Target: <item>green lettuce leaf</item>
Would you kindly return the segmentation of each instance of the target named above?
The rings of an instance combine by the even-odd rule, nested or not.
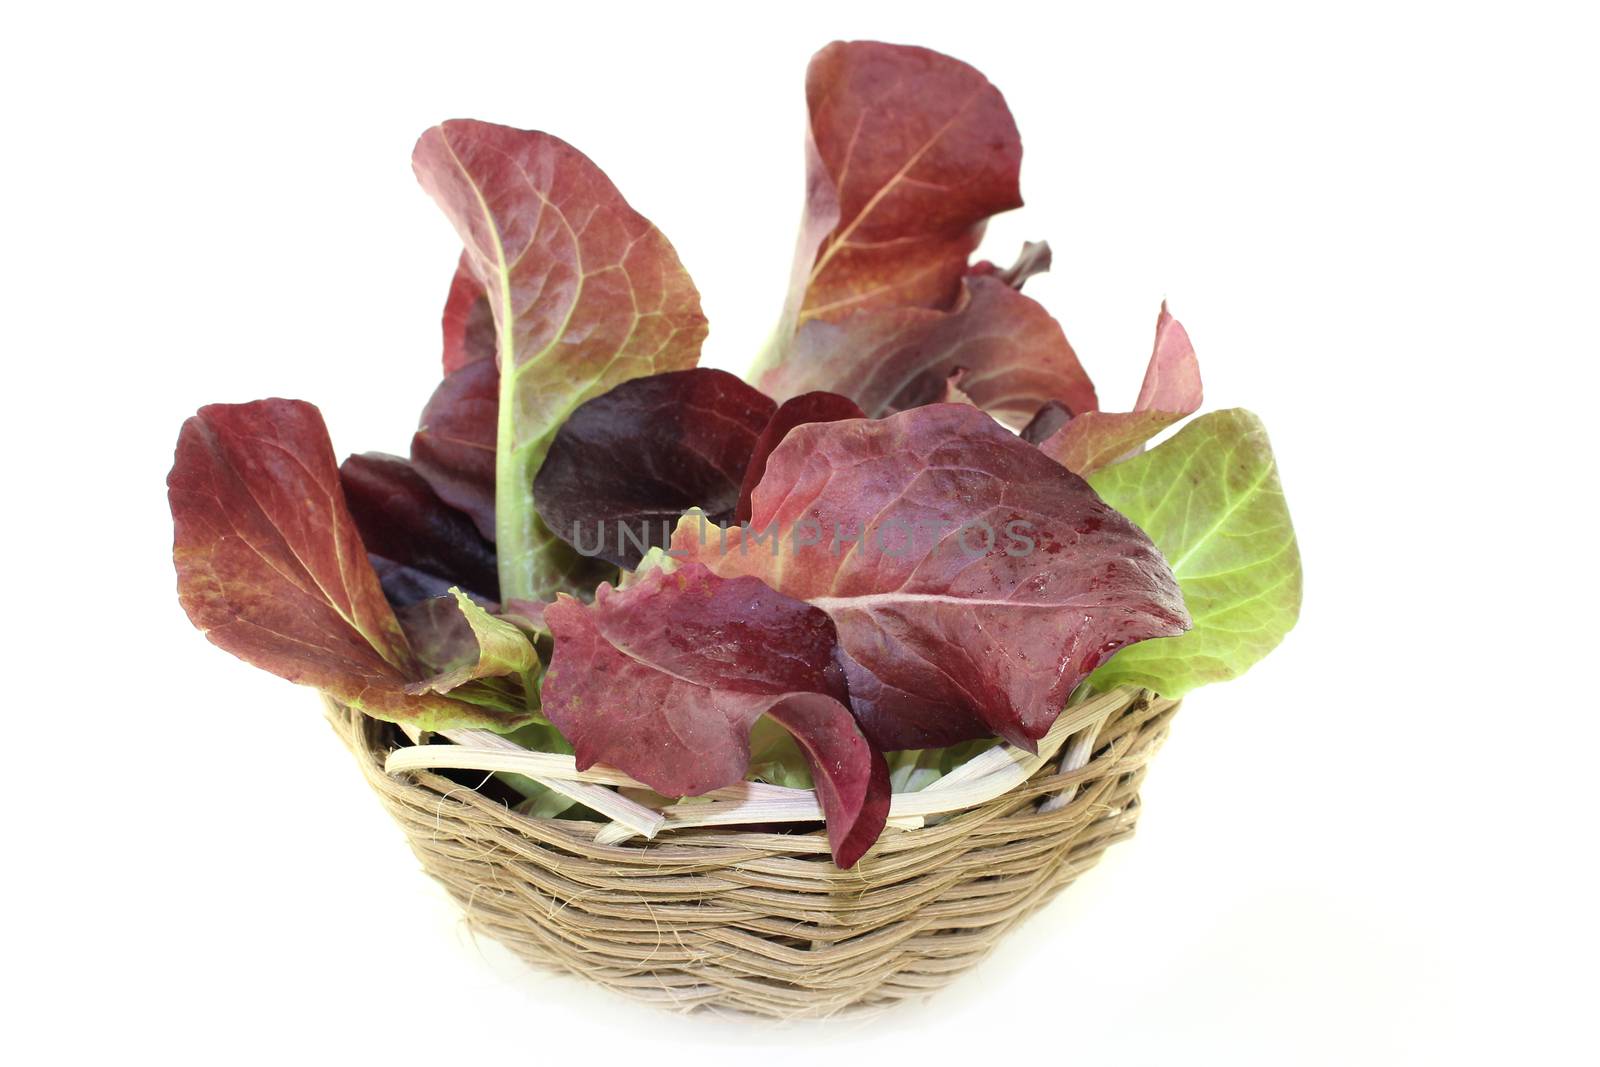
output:
[[[1298,618],[1303,578],[1296,540],[1265,428],[1254,414],[1239,408],[1206,414],[1155,449],[1095,473],[1088,481],[1103,499],[1144,530],[1166,556],[1183,593],[1194,627],[1180,636],[1148,640],[1121,650],[1089,679],[1094,687],[1103,691],[1124,684],[1146,687],[1173,698],[1204,684],[1235,678],[1276,647]]]
[[[889,764],[891,787],[893,793],[907,793],[920,791],[976,756],[1000,742],[990,738],[982,738],[943,748],[908,750],[887,754],[886,758]]]
[[[470,640],[462,642],[468,653],[435,675],[406,687],[406,692],[416,695],[430,691],[445,694],[477,679],[513,676],[523,680],[532,689],[531,675],[540,665],[534,646],[517,626],[491,615],[458,588],[451,588],[451,593],[470,633]]]
[[[763,717],[753,727],[750,739],[751,759],[746,778],[796,789],[810,789],[814,787],[812,775],[803,753],[791,734],[771,718]]]

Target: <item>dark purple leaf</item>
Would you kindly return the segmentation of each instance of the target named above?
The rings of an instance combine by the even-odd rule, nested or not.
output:
[[[1059,401],[1051,400],[1042,405],[1020,433],[1022,439],[1036,445],[1047,439],[1069,423],[1073,417],[1071,409]]]
[[[378,452],[349,456],[340,469],[340,478],[365,549],[386,559],[435,576],[492,601],[499,599],[494,546],[482,537],[468,517],[445,504],[407,460]]]
[[[721,522],[733,517],[747,465],[777,405],[730,373],[708,369],[692,369],[630,380],[580,406],[563,424],[533,484],[533,495],[544,524],[584,555],[603,558],[632,570],[649,547],[666,545],[681,513],[699,507]]]
[[[895,407],[890,412],[939,403],[955,403],[977,406],[961,386],[968,375],[967,369],[959,366],[947,372],[936,370],[923,373],[906,386],[897,397]]]
[[[452,580],[409,567],[369,552],[368,559],[377,574],[386,599],[404,621],[403,609],[429,599],[448,596],[450,588],[459,584]]]

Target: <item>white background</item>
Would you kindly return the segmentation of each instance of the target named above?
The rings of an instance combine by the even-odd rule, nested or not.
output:
[[[823,1055],[898,1062],[1204,1063],[1594,1061],[1595,644],[1596,25],[1576,8],[1329,4],[1324,9],[1027,4],[521,4],[498,7],[20,7],[6,15],[0,55],[5,391],[7,638],[5,1026],[11,1062],[370,1058],[427,1063],[799,1061]],[[1051,240],[1057,267],[1028,286],[1061,319],[1109,407],[1132,401],[1164,296],[1195,339],[1211,407],[1249,405],[1272,430],[1306,565],[1304,618],[1281,649],[1244,679],[1191,697],[1150,777],[1140,834],[933,1002],[869,1021],[783,1027],[667,1015],[523,966],[465,929],[458,910],[425,878],[306,692],[234,662],[191,630],[175,602],[163,481],[180,421],[201,404],[286,394],[320,403],[340,451],[403,449],[438,370],[438,317],[458,243],[409,173],[411,143],[432,122],[463,115],[556,132],[589,153],[678,247],[713,323],[705,362],[741,370],[777,314],[800,207],[803,67],[833,37],[871,37],[938,47],[974,63],[1005,91],[1023,133],[1025,209],[995,221],[983,252],[1007,260],[1025,237]]]

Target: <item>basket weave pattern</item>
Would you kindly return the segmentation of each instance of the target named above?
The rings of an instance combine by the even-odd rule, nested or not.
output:
[[[1010,792],[925,828],[887,833],[853,870],[836,869],[821,831],[774,833],[708,828],[674,831],[649,842],[596,844],[597,822],[524,818],[490,798],[429,771],[385,774],[384,757],[404,740],[393,727],[332,704],[329,716],[426,869],[449,890],[474,926],[534,963],[571,972],[628,995],[675,1008],[715,1007],[784,1018],[822,1016],[927,995],[982,959],[1001,937],[1097,862],[1106,848],[1132,834],[1139,812],[1138,790],[1149,760],[1164,739],[1177,702],[1130,690],[1125,705],[1103,721],[1086,764],[1065,774],[1052,762]],[[1065,791],[1071,800],[1052,809],[1042,802]]]

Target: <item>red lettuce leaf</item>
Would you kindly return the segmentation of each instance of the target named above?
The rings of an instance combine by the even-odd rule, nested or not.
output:
[[[1202,386],[1195,352],[1183,326],[1172,317],[1163,303],[1158,319],[1153,351],[1141,390],[1132,412],[1122,413],[1083,411],[1037,443],[1043,452],[1077,474],[1087,475],[1131,453],[1165,428],[1195,412],[1202,405]]]
[[[666,545],[679,518],[687,510],[699,507],[720,523],[733,517],[746,467],[777,406],[769,398],[726,371],[700,368],[633,379],[581,405],[561,427],[533,484],[534,499],[546,526],[586,555],[597,556],[630,569],[637,567],[646,549]]]
[[[880,751],[873,747],[845,705],[830,696],[804,693],[793,695],[768,708],[767,715],[793,736],[811,772],[813,787],[824,815],[831,851],[838,867],[849,870],[878,839],[886,822],[892,798],[888,764]]]
[[[467,253],[463,252],[451,284],[442,318],[443,348],[443,367],[447,376],[476,361],[494,359],[496,340],[493,316],[484,288],[472,273]]]
[[[751,495],[764,473],[768,457],[792,428],[802,424],[864,417],[864,413],[854,401],[832,392],[814,391],[792,397],[779,406],[755,442],[740,488],[734,521],[743,522],[749,518]]]
[[[215,644],[243,660],[295,683],[311,685],[373,716],[432,729],[468,726],[505,730],[526,722],[526,714],[481,707],[433,694],[408,697],[403,688],[424,673],[380,587],[348,509],[327,432],[315,407],[302,401],[270,399],[244,405],[208,405],[183,425],[167,487],[175,528],[174,553],[180,603],[193,623]]]
[[[1094,388],[1057,321],[1035,301],[993,277],[976,276],[966,279],[961,300],[954,309],[899,308],[856,312],[835,322],[811,321],[799,331],[789,358],[763,375],[759,386],[780,401],[823,387],[851,398],[870,416],[879,416],[930,399],[930,381],[941,399],[944,384],[955,371],[965,370],[959,386],[974,404],[1017,428],[1025,424],[1042,404],[1054,399],[1066,402],[1076,412],[1097,408]]]
[[[940,747],[994,733],[1026,748],[1044,735],[1077,684],[1118,649],[1135,642],[1183,632],[1190,624],[1173,573],[1146,536],[1096,496],[1087,484],[971,406],[933,404],[884,419],[815,423],[794,428],[770,456],[746,526],[711,538],[686,519],[673,539],[674,555],[725,576],[753,575],[793,598],[809,601],[833,617],[845,657],[852,706],[865,733],[883,750]]]
[[[1046,241],[1037,242],[1027,241],[1012,266],[1004,269],[986,259],[968,269],[970,275],[992,275],[1015,289],[1021,290],[1028,279],[1037,274],[1048,272],[1052,264],[1052,250]]]
[[[707,328],[695,287],[663,234],[630,207],[602,171],[578,151],[552,135],[457,119],[424,132],[413,153],[413,168],[421,184],[446,213],[465,246],[468,274],[486,293],[494,320],[500,381],[495,513],[501,587],[508,598],[543,599],[560,589],[583,591],[587,562],[544,527],[528,491],[560,426],[578,405],[630,378],[694,366]]]
[[[365,453],[348,457],[338,472],[350,510],[366,550],[386,559],[448,581],[494,602],[500,599],[494,546],[482,537],[468,517],[445,504],[406,459],[379,453]]]
[[[1022,143],[1002,95],[974,67],[927,49],[870,42],[834,42],[816,54],[807,71],[806,94],[809,113],[807,203],[785,331],[809,320],[835,318],[861,308],[907,306],[946,307],[956,298],[961,277],[991,215],[1022,206],[1018,182]]]
[[[499,374],[493,358],[469,362],[445,377],[425,407],[410,449],[411,463],[444,502],[468,515],[486,540],[495,540],[496,447],[499,394]]]
[[[690,564],[674,572],[654,569],[624,591],[601,585],[591,606],[563,596],[544,611],[555,638],[555,653],[542,685],[544,712],[573,745],[580,770],[600,762],[618,768],[667,796],[693,796],[741,781],[750,763],[750,732],[761,715],[770,716],[794,734],[810,764],[837,864],[850,867],[877,837],[888,814],[889,786],[886,762],[858,730],[847,707],[849,693],[838,660],[835,630],[826,613],[778,593],[754,578],[723,579]]]

